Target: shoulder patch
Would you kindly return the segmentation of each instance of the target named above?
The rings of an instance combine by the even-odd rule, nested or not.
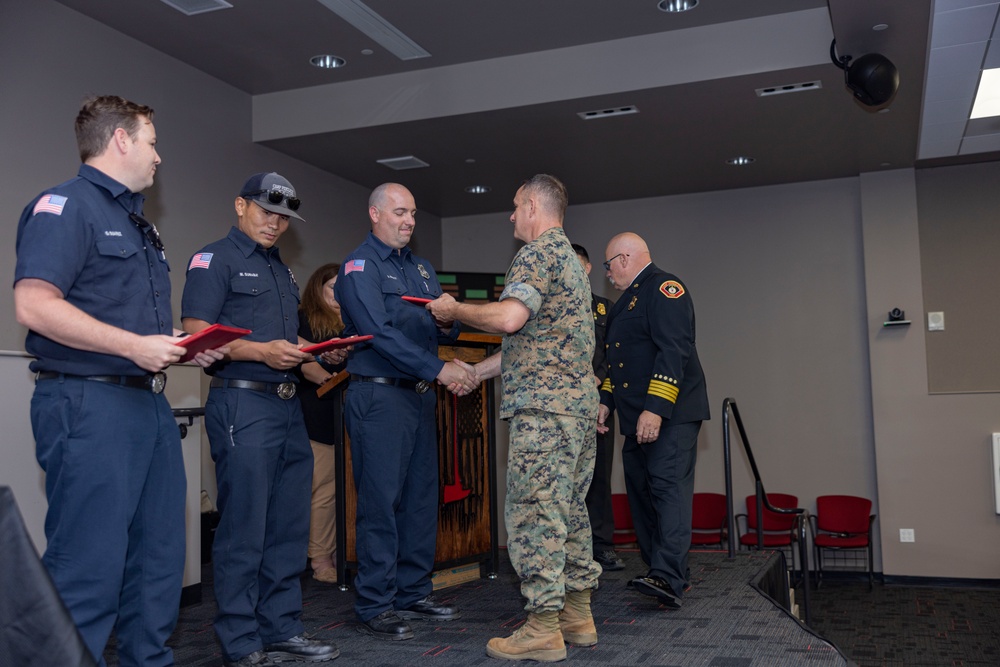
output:
[[[213,257],[213,253],[202,253],[198,253],[193,256],[189,264],[188,269],[189,270],[196,268],[209,269],[211,261]]]
[[[365,260],[361,259],[356,259],[346,263],[344,267],[344,275],[350,274],[355,271],[359,271],[363,272],[365,267]]]
[[[660,292],[665,296],[672,299],[678,298],[684,295],[685,291],[683,287],[679,282],[673,280],[669,280],[662,283],[659,288]]]
[[[33,209],[32,216],[41,213],[49,213],[57,215],[61,215],[64,207],[68,199],[67,197],[55,194],[46,194],[37,201]]]

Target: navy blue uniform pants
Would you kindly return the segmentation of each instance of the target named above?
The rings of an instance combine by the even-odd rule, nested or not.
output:
[[[38,381],[30,408],[38,462],[46,475],[47,512],[45,526],[47,547],[42,559],[87,646],[101,667],[105,664],[102,655],[112,629],[116,628],[118,663],[123,666],[156,667],[173,664],[172,652],[165,644],[176,624],[183,578],[186,482],[178,427],[164,395],[74,377]]]
[[[301,619],[302,597],[299,577],[305,566],[308,541],[313,458],[298,399],[283,400],[276,395],[245,389],[212,388],[206,403],[206,427],[216,468],[220,517],[213,544],[214,591],[218,606],[215,628],[225,658],[232,661],[274,643],[303,633]]]
[[[436,393],[432,391],[422,394],[406,389],[372,383],[351,383],[346,391],[345,422],[351,442],[353,475],[357,491],[356,544],[358,567],[355,585],[357,595],[355,609],[359,619],[366,621],[390,609],[406,609],[432,592],[431,576],[436,544],[439,495],[438,481],[437,432],[435,413]]]
[[[593,478],[585,499],[593,536],[593,551],[595,555],[605,551],[614,549],[614,517],[612,499],[612,477],[615,437],[615,428],[613,413],[608,417],[606,424],[610,429],[604,434],[596,433],[596,454]]]
[[[645,444],[638,444],[635,436],[627,436],[623,448],[623,468],[631,513],[641,556],[650,569],[650,574],[665,579],[678,597],[682,597],[688,576],[688,553],[691,537],[692,507],[697,440],[701,425],[699,421],[662,427],[657,441]]]

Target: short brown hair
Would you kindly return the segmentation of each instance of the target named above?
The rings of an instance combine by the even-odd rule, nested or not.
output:
[[[123,128],[133,140],[137,136],[143,118],[152,120],[154,111],[151,107],[134,103],[118,96],[98,96],[86,100],[78,113],[75,123],[75,129],[81,160],[84,162],[103,153],[116,129]]]
[[[541,203],[550,213],[554,214],[562,221],[568,204],[568,194],[565,185],[556,177],[546,174],[537,174],[524,182],[523,188],[530,191],[539,196]]]

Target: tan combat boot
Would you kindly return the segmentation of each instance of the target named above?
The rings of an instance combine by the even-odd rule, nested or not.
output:
[[[510,636],[505,638],[492,638],[487,645],[487,654],[491,657],[512,660],[533,660],[541,662],[554,662],[566,659],[567,653],[559,625],[558,611],[547,611],[538,613],[529,613],[527,621]]]
[[[596,645],[598,641],[596,629],[590,607],[591,589],[580,591],[566,592],[564,609],[559,613],[559,624],[565,643],[575,646],[587,647]]]

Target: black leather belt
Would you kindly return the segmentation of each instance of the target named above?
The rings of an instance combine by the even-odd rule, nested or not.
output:
[[[296,393],[296,386],[294,382],[272,383],[233,379],[213,378],[210,384],[211,388],[230,388],[247,389],[272,394],[276,394],[280,399],[287,400],[293,398]]]
[[[355,375],[351,375],[351,382],[369,382],[397,387],[416,391],[416,393],[421,394],[426,393],[431,387],[431,383],[424,380],[417,381],[399,378],[362,376]]]
[[[67,378],[93,381],[106,383],[150,391],[155,394],[162,393],[165,387],[167,378],[163,372],[137,376],[127,375],[77,375],[67,374],[51,371],[41,371],[36,374],[36,381]]]

